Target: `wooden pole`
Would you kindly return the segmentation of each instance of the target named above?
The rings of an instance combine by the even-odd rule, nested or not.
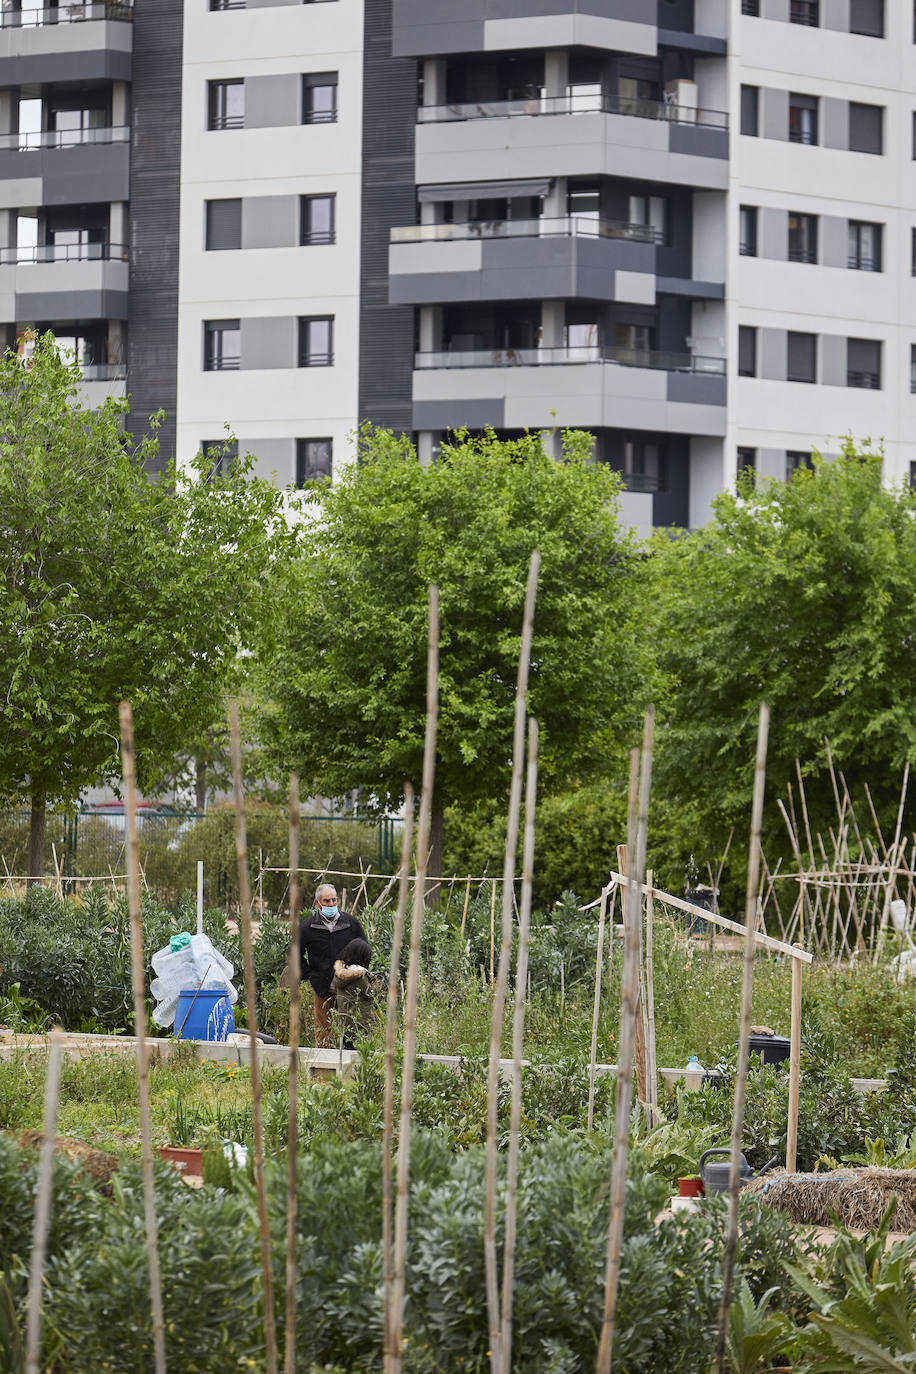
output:
[[[528,728],[528,753],[525,798],[525,820],[518,953],[516,971],[513,1022],[513,1054],[507,1171],[504,1253],[502,1288],[502,1321],[500,1351],[500,1374],[510,1374],[512,1335],[514,1268],[517,1215],[517,1187],[519,1167],[519,1133],[522,1103],[522,1063],[525,1008],[524,990],[528,976],[529,937],[533,876],[538,744],[538,723],[531,717]]]
[[[602,889],[598,928],[592,1026],[589,1073],[589,1088],[587,1118],[587,1131],[592,1131],[593,1122],[597,1053],[597,1042],[602,980],[606,914],[610,884]]]
[[[36,1192],[27,1305],[26,1349],[25,1374],[41,1374],[44,1365],[41,1359],[41,1314],[44,1268],[53,1201],[53,1167],[59,1092],[59,1078],[63,1033],[58,1027],[49,1033],[49,1057],[45,1083],[43,1131]]]
[[[790,1045],[789,1086],[786,1161],[786,1167],[788,1174],[796,1172],[800,1073],[802,984],[803,964],[801,960],[792,958],[792,967]]]
[[[496,894],[496,880],[492,879],[491,885],[490,926],[490,942],[489,973],[490,981],[493,981],[495,973],[495,916]]]
[[[487,1126],[485,1164],[485,1217],[484,1240],[485,1273],[492,1374],[500,1374],[501,1321],[497,1266],[495,1224],[496,1216],[497,1130],[499,1071],[504,1011],[512,946],[514,885],[524,763],[527,692],[540,554],[534,549],[530,559],[522,623],[515,699],[511,778],[504,858],[500,954],[491,1012],[487,1092]]]
[[[407,908],[410,892],[410,871],[414,810],[414,792],[410,783],[404,782],[404,822],[399,873],[398,903],[392,936],[387,994],[384,1115],[382,1156],[384,1285],[385,1304],[384,1367],[387,1372],[391,1367],[395,1352],[392,1342],[394,1336],[393,1299],[394,1268],[392,1246],[392,1159],[394,1144],[394,1112],[395,1070],[400,962]]]
[[[275,1323],[273,1281],[264,1164],[264,1144],[257,1028],[257,1001],[251,930],[251,900],[247,850],[247,840],[241,769],[241,746],[237,700],[229,703],[229,716],[235,826],[236,852],[239,886],[240,925],[243,949],[247,1023],[249,1032],[252,1101],[254,1169],[259,1227],[264,1310],[265,1360],[267,1374],[277,1374],[278,1358]]]
[[[729,1197],[716,1360],[716,1374],[727,1374],[726,1343],[732,1284],[738,1241],[738,1201],[741,1147],[744,1116],[753,987],[753,967],[756,927],[756,903],[759,873],[760,849],[769,722],[769,711],[765,702],[760,704],[753,792],[750,846],[746,895],[742,996],[732,1129]]]
[[[630,1111],[633,1091],[633,1056],[638,1015],[640,914],[641,910],[641,890],[645,868],[648,807],[651,773],[654,709],[650,706],[646,712],[638,790],[636,785],[637,753],[632,751],[628,827],[628,856],[631,870],[623,904],[624,926],[624,954],[617,1068],[614,1137],[606,1266],[604,1311],[595,1374],[610,1374],[625,1210]]]
[[[420,808],[417,831],[416,872],[413,894],[411,934],[406,997],[395,1219],[394,1268],[391,1292],[391,1320],[390,1353],[391,1374],[400,1374],[402,1355],[402,1329],[406,1263],[410,1153],[410,1128],[416,1052],[417,1008],[420,965],[420,948],[424,916],[431,815],[435,773],[438,706],[439,600],[436,584],[429,586],[429,621],[427,659],[427,706]]]
[[[298,875],[300,802],[298,776],[291,773],[289,812],[289,902],[290,924],[289,961],[290,978],[289,1085],[287,1148],[287,1184],[286,1285],[284,1374],[295,1374],[296,1320],[296,1237],[297,1215],[298,1087],[301,975],[298,930],[301,895]]]
[[[654,900],[650,889],[646,896],[645,988],[646,992],[645,1002],[647,1017],[646,1054],[649,1115],[649,1125],[651,1129],[658,1124],[658,1091],[654,989]],[[646,877],[647,888],[651,889],[653,885],[653,871],[648,869]]]
[[[900,860],[900,838],[909,777],[909,760],[905,765],[894,838],[891,851],[891,859],[884,903],[882,908],[878,939],[874,953],[874,965],[878,964],[883,949],[890,908],[896,888],[896,878]]]
[[[140,1115],[141,1153],[146,1242],[148,1258],[153,1329],[155,1374],[166,1374],[162,1296],[153,1172],[149,1085],[149,1049],[146,1033],[145,973],[142,929],[136,799],[135,759],[131,706],[123,701],[119,707],[125,810],[128,899],[131,929],[132,981]]]
[[[460,937],[463,941],[465,935],[466,921],[469,902],[471,889],[471,876],[468,874],[460,928]]]

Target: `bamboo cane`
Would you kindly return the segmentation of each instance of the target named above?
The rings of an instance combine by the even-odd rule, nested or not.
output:
[[[243,946],[247,1025],[249,1030],[252,1101],[254,1170],[257,1200],[264,1305],[265,1361],[267,1374],[277,1374],[278,1358],[275,1323],[273,1280],[264,1163],[264,1142],[257,1028],[257,1001],[251,930],[251,900],[247,850],[247,840],[241,770],[241,745],[237,702],[233,699],[229,705],[229,717],[237,864],[239,886],[240,926]]]
[[[300,802],[298,775],[290,774],[289,832],[289,901],[290,923],[289,966],[290,973],[289,1092],[287,1146],[287,1194],[285,1346],[284,1374],[295,1374],[296,1322],[296,1260],[299,1044],[300,1028],[300,981],[301,975],[298,930],[300,903],[300,888],[298,875]]]
[[[471,876],[468,874],[460,928],[460,937],[463,942],[464,939],[468,907],[469,903],[471,887]]]
[[[800,1072],[802,983],[803,965],[801,959],[792,959],[791,1017],[790,1030],[790,1057],[786,1166],[788,1174],[796,1171]]]
[[[769,711],[766,703],[761,703],[759,715],[752,809],[750,846],[746,895],[745,926],[741,1013],[732,1128],[729,1197],[716,1360],[717,1374],[727,1374],[726,1343],[732,1284],[738,1241],[738,1202],[740,1161],[748,1064],[748,1053],[752,1006],[755,919],[769,721]]]
[[[593,1124],[597,1052],[597,1042],[602,980],[606,914],[610,884],[602,889],[598,928],[592,1026],[589,1071],[589,1088],[587,1118],[587,1130],[591,1132]]]
[[[645,868],[648,807],[651,774],[654,710],[651,706],[646,711],[638,789],[635,784],[636,764],[635,750],[631,766],[628,826],[628,852],[631,880],[627,886],[623,906],[625,939],[618,1049],[614,1135],[605,1282],[604,1311],[595,1374],[610,1374],[619,1280],[620,1259],[626,1198],[626,1185],[630,1111],[633,1091],[633,1055],[638,1014],[639,932],[642,887]]]
[[[656,1035],[654,989],[654,903],[651,891],[646,895],[645,991],[645,1003],[647,1015],[647,1025],[646,1048],[649,1120],[650,1129],[658,1124],[658,1082],[656,1048]],[[647,870],[646,883],[651,890],[653,884],[653,870]]]
[[[429,623],[427,657],[427,706],[421,794],[416,853],[416,880],[414,884],[405,1014],[395,1222],[394,1269],[391,1295],[390,1374],[400,1374],[402,1355],[402,1329],[406,1263],[410,1153],[410,1130],[416,1051],[417,1007],[420,965],[420,949],[425,906],[426,881],[432,802],[435,779],[436,747],[439,702],[438,695],[439,611],[438,588],[433,583],[429,588]]]
[[[876,966],[879,961],[883,949],[890,908],[895,893],[901,831],[909,778],[909,760],[905,765],[892,850],[893,856],[881,915],[878,939],[873,961]]]
[[[41,1314],[44,1267],[53,1201],[53,1166],[58,1107],[60,1059],[64,1034],[58,1027],[49,1033],[49,1057],[45,1084],[42,1146],[39,1160],[28,1289],[25,1374],[41,1374]]]
[[[135,761],[131,704],[122,701],[119,708],[121,737],[122,769],[124,787],[128,897],[131,931],[132,976],[135,1038],[138,1069],[142,1171],[146,1243],[148,1258],[153,1331],[155,1374],[166,1374],[162,1294],[154,1190],[149,1085],[149,1048],[146,1035],[145,979],[139,873],[139,849],[137,827]]]
[[[403,936],[410,890],[410,866],[413,831],[414,793],[410,783],[404,782],[404,809],[405,815],[399,871],[398,903],[392,935],[387,992],[384,1115],[382,1163],[384,1283],[385,1302],[384,1365],[386,1372],[391,1366],[395,1352],[392,1346],[393,1326],[393,1292],[394,1270],[392,1247],[392,1157],[394,1145],[394,1117],[395,1065],[399,991],[398,984]]]
[[[517,1217],[517,1187],[519,1167],[519,1132],[522,1102],[522,1062],[525,1008],[525,999],[521,992],[528,978],[529,934],[533,876],[538,744],[538,723],[532,717],[529,721],[521,902],[519,916],[519,937],[513,1018],[513,1053],[507,1169],[504,1255],[502,1289],[502,1321],[500,1351],[500,1374],[510,1374],[512,1337],[514,1266]]]
[[[642,962],[643,954],[641,905],[642,899],[640,896],[639,950],[639,985],[637,995],[637,1018],[635,1030],[634,1051],[637,1091],[637,1099],[642,1105],[647,1102],[646,1022],[645,1005],[643,991]],[[618,862],[621,874],[626,877],[629,871],[628,864],[628,853],[632,851],[628,845],[617,846]],[[613,946],[613,930],[610,937]]]
[[[490,927],[489,977],[492,984],[495,973],[495,958],[494,954],[495,946],[495,916],[496,894],[496,881],[494,878],[491,882]]]
[[[492,1374],[500,1374],[501,1322],[495,1232],[496,1210],[497,1134],[499,1068],[505,1003],[512,944],[514,885],[524,763],[527,692],[540,554],[534,549],[530,560],[523,614],[515,699],[511,778],[504,859],[500,955],[491,1013],[487,1092],[487,1111],[484,1257]]]

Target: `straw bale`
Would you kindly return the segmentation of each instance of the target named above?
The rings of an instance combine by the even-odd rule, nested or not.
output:
[[[828,1227],[838,1221],[846,1227],[866,1230],[876,1228],[893,1196],[899,1203],[892,1223],[897,1232],[916,1232],[916,1171],[867,1167],[812,1174],[789,1174],[784,1171],[773,1171],[764,1176],[750,1180],[743,1190],[744,1195],[754,1197],[762,1203],[786,1212],[797,1222]]]
[[[109,1184],[113,1173],[118,1169],[119,1160],[117,1156],[103,1152],[73,1138],[57,1136],[54,1143],[56,1153],[79,1164],[81,1171],[89,1175],[96,1184],[104,1186]],[[40,1149],[45,1138],[41,1131],[31,1129],[19,1132],[16,1138],[19,1145],[26,1148]]]

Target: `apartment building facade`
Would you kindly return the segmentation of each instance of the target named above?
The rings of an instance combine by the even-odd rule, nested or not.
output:
[[[331,475],[352,453],[352,433],[364,419],[413,434],[425,462],[454,427],[542,430],[557,452],[564,425],[594,433],[596,458],[623,473],[625,517],[636,525],[699,525],[739,465],[784,478],[816,449],[836,453],[844,432],[885,440],[889,476],[907,476],[916,457],[916,316],[910,308],[916,257],[914,17],[899,0],[461,0],[108,0],[40,6],[13,0],[0,10],[0,307],[10,346],[25,347],[31,330],[51,327],[82,362],[87,395],[129,394],[134,425],[163,408],[162,457],[216,447],[229,459],[228,433],[283,485]]]

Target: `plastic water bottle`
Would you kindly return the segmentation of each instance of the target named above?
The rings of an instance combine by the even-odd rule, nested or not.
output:
[[[700,1063],[696,1055],[690,1055],[686,1067],[684,1082],[687,1091],[697,1091],[703,1084],[705,1071],[703,1067]]]

